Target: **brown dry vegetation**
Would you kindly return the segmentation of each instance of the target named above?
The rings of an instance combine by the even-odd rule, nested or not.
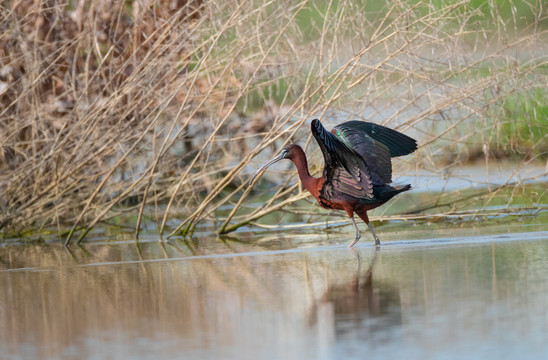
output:
[[[368,2],[338,1],[292,1],[283,4],[265,1],[206,1],[23,0],[1,2],[0,12],[0,231],[5,235],[52,228],[70,241],[77,230],[82,237],[100,222],[122,215],[138,234],[145,216],[164,233],[189,233],[204,219],[214,219],[216,210],[228,204],[232,210],[220,224],[221,232],[230,230],[231,221],[239,226],[307,196],[298,186],[283,188],[270,202],[251,212],[242,208],[248,198],[246,166],[265,149],[270,153],[291,140],[307,143],[306,132],[299,129],[312,116],[334,122],[355,119],[378,121],[418,137],[423,148],[413,160],[397,164],[402,169],[424,169],[437,174],[468,159],[512,156],[519,164],[546,159],[548,76],[546,37],[546,5],[542,2],[512,4],[508,13],[496,3],[478,5],[471,1],[426,2],[402,0],[377,8]]]

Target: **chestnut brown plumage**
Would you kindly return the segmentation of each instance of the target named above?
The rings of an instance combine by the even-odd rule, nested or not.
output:
[[[392,171],[391,158],[409,154],[417,149],[417,142],[410,137],[392,129],[372,123],[360,121],[350,121],[338,125],[329,132],[323,126],[318,119],[314,119],[311,124],[311,130],[323,153],[325,164],[322,177],[317,178],[310,175],[305,153],[299,145],[293,144],[287,146],[271,161],[257,171],[252,180],[269,166],[283,159],[290,159],[297,168],[299,177],[305,188],[309,191],[322,207],[329,209],[344,210],[352,220],[356,233],[355,238],[347,247],[351,247],[360,239],[361,235],[354,218],[354,212],[367,224],[375,240],[375,245],[380,246],[380,241],[369,222],[367,211],[375,208],[383,204],[399,193],[411,189],[410,185],[394,187],[389,185],[392,181]]]

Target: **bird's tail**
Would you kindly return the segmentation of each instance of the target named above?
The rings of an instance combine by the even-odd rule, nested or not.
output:
[[[405,184],[407,185],[392,186],[390,192],[389,190],[387,195],[391,197],[395,196],[400,193],[403,192],[407,191],[411,189],[411,185],[409,184]]]
[[[384,202],[388,201],[390,199],[400,193],[411,189],[411,185],[409,184],[405,184],[407,185],[395,186],[386,185],[382,187],[374,188],[374,194],[376,198]]]
[[[405,185],[392,187],[396,190],[396,194],[402,192],[407,191],[411,189],[411,185],[409,184],[407,184]]]

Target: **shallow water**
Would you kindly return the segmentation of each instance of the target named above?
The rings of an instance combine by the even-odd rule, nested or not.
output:
[[[548,226],[532,222],[505,227],[430,229],[424,226],[398,231],[377,231],[384,241],[381,249],[376,251],[367,233],[354,251],[345,247],[352,234],[271,233],[267,235],[242,235],[236,238],[180,240],[163,243],[148,241],[137,246],[131,241],[93,242],[81,248],[64,249],[58,244],[11,245],[0,248],[0,358],[11,359],[41,358],[98,359],[182,358],[187,359],[349,359],[356,358],[455,359],[470,358],[523,359],[548,359]]]

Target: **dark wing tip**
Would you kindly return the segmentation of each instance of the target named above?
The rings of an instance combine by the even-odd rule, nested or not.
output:
[[[316,130],[320,130],[318,129],[322,126],[319,120],[320,119],[314,118],[316,119],[313,119],[311,123],[311,127],[314,131],[314,129]]]
[[[311,123],[311,129],[314,136],[316,137],[317,141],[322,143],[331,151],[333,151],[335,146],[333,143],[332,139],[330,136],[326,134],[328,130],[326,130],[318,119],[313,119]]]
[[[390,150],[392,157],[403,156],[411,153],[417,150],[418,146],[416,140],[404,134],[398,132],[397,135],[390,139],[387,139],[388,146]]]
[[[390,149],[391,157],[403,156],[411,153],[417,150],[417,141],[414,139],[396,130],[376,124],[373,124],[372,128],[374,133],[373,137],[377,140],[383,143]]]

